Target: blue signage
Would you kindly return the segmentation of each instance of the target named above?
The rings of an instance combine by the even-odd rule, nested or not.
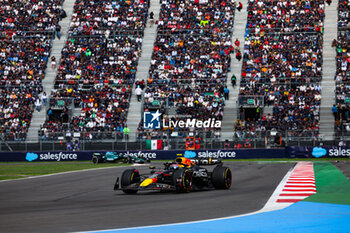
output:
[[[144,128],[147,129],[160,129],[161,127],[161,115],[162,115],[158,110],[155,112],[144,112]]]

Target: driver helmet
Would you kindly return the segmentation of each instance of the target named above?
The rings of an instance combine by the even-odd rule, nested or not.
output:
[[[169,168],[171,170],[176,170],[180,168],[180,165],[178,164],[171,164]]]

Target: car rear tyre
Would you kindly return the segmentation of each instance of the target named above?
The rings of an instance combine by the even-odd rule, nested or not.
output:
[[[137,170],[135,169],[129,169],[124,171],[121,177],[121,188],[125,188],[130,185],[134,183],[136,183],[140,181],[140,176]],[[129,194],[133,194],[137,192],[137,190],[131,190],[125,189],[127,190],[123,190],[123,192]]]
[[[178,192],[190,192],[190,191],[192,187],[192,176],[191,172],[187,169],[182,169],[175,171],[175,172],[173,176],[173,182]]]
[[[217,189],[228,189],[231,187],[232,179],[232,175],[231,170],[227,167],[215,167],[212,173],[212,182],[213,186]]]

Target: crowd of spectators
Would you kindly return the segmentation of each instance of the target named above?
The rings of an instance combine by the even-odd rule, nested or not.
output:
[[[119,1],[111,0],[97,1],[77,0],[75,4],[74,11],[70,28],[70,32],[74,35],[85,35],[104,34],[117,33],[123,35],[127,34],[131,35],[132,34],[136,35],[142,33],[145,26],[148,12],[149,0],[127,0]]]
[[[63,0],[34,0],[30,1],[16,0],[2,0],[0,7],[0,28],[1,36],[10,38],[14,35],[29,35],[27,34],[35,35],[39,33],[47,34],[49,32],[54,32],[55,28],[59,21],[61,17],[63,12],[62,8]]]
[[[239,94],[241,98],[252,96],[264,98],[264,106],[255,106],[258,114],[253,117],[246,116],[243,107],[240,112],[241,118],[235,124],[235,136],[240,138],[260,135],[264,136],[267,132],[283,133],[289,136],[312,136],[318,134],[321,93],[320,83],[322,76],[322,39],[324,12],[324,1],[274,1],[260,0],[258,1],[249,1],[247,29],[246,38],[244,44],[242,74]],[[263,114],[260,107],[273,106],[272,114]]]
[[[98,1],[78,0],[75,5],[70,31],[71,33],[62,51],[62,55],[58,64],[55,88],[51,94],[51,98],[65,101],[65,107],[72,108],[71,103],[82,112],[77,116],[70,116],[67,122],[62,122],[62,119],[47,120],[42,128],[40,134],[43,140],[55,140],[64,135],[68,132],[82,139],[108,139],[123,138],[123,131],[126,127],[126,122],[132,89],[137,69],[138,59],[141,55],[142,37],[148,10],[149,3],[143,0],[113,1]],[[59,133],[62,129],[65,133]]]
[[[343,1],[339,1],[338,10],[338,28],[340,28],[342,30],[346,28],[349,29],[350,25],[350,1],[348,0],[341,0]]]
[[[324,9],[325,5],[323,0],[310,1],[282,0],[284,1],[276,0],[271,1],[263,0],[249,0],[248,13],[247,32],[250,33],[262,34],[272,32],[310,32],[315,31],[319,32],[323,31]]]
[[[39,95],[43,90],[41,82],[45,75],[44,73],[50,54],[52,34],[60,19],[62,11],[61,7],[63,0],[32,1],[12,0],[3,0],[0,5],[0,82],[1,87],[0,92],[0,132],[3,135],[2,139],[10,141],[15,140],[25,140],[36,102],[40,102]]]
[[[48,57],[50,53],[50,39],[41,37],[22,40],[17,40],[13,41],[7,40],[0,40],[0,64],[1,88],[0,101],[1,105],[0,112],[0,121],[1,125],[0,132],[4,133],[4,139],[9,140],[24,140],[29,127],[35,102],[42,90],[41,80],[44,76],[44,71]]]
[[[235,4],[235,1],[220,1],[216,0],[206,1],[188,1],[162,0],[161,5],[160,16],[158,24],[158,32],[154,46],[148,78],[144,96],[144,107],[147,112],[154,101],[160,101],[167,104],[169,108],[175,108],[175,115],[181,115],[186,117],[173,117],[177,120],[191,118],[202,120],[213,118],[221,121],[225,102],[224,95],[224,87],[226,82],[227,74],[230,70],[230,54],[234,52],[234,47],[231,42]],[[150,136],[156,137],[163,134],[164,129],[151,131],[144,129],[141,122],[138,131],[140,139]],[[171,127],[170,132],[174,131],[181,136],[183,131],[191,131]]]
[[[350,0],[345,0],[343,1],[339,1],[338,14],[338,33],[337,40],[334,41],[333,45],[336,50],[336,64],[337,66],[335,79],[336,81],[336,103],[332,110],[335,118],[335,131],[337,136],[346,135],[350,135],[350,19],[349,15],[350,11]]]

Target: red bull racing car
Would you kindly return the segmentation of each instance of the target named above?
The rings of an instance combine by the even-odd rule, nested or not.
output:
[[[229,189],[231,185],[232,177],[231,171],[228,167],[224,167],[220,159],[190,159],[183,157],[177,157],[174,162],[164,164],[164,170],[156,171],[154,166],[150,167],[151,171],[150,174],[143,175],[136,169],[128,169],[123,172],[121,177],[117,179],[114,186],[114,190],[121,190],[125,193],[129,194],[133,194],[139,191],[153,190],[164,191],[168,191],[189,192],[194,190],[217,189]],[[210,171],[199,165],[216,165],[214,169]]]

